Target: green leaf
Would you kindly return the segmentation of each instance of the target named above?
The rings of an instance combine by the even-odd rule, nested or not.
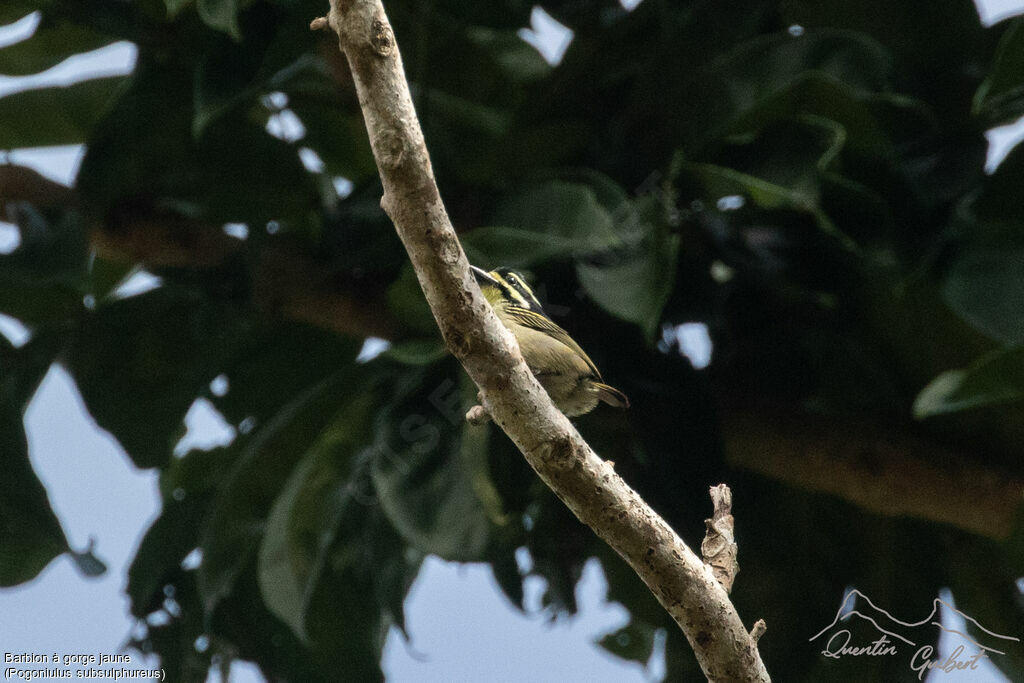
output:
[[[255,99],[260,85],[255,79],[259,66],[258,57],[249,50],[228,41],[222,40],[214,44],[201,60],[196,70],[192,130],[193,135],[198,138],[210,124],[234,108]]]
[[[494,224],[506,226],[565,240],[579,240],[578,248],[582,253],[620,245],[622,239],[616,231],[615,221],[612,213],[617,207],[606,207],[599,199],[596,190],[583,183],[554,180],[529,189],[506,200],[496,212]]]
[[[600,174],[577,174],[582,182],[555,180],[538,185],[506,200],[496,214],[496,220],[503,225],[478,229],[465,234],[463,242],[470,261],[485,267],[504,265],[515,267],[531,266],[560,256],[577,259],[577,274],[583,287],[598,304],[617,317],[639,325],[652,335],[674,283],[675,261],[678,241],[665,234],[656,234],[654,227],[661,206],[651,201],[644,205],[632,203],[618,185]]]
[[[244,342],[232,357],[223,364],[221,371],[228,383],[228,391],[222,395],[211,394],[207,397],[228,422],[237,424],[248,418],[262,425],[288,403],[311,387],[316,385],[345,365],[357,352],[356,342],[321,329],[289,322],[264,325],[247,333]]]
[[[893,158],[894,152],[882,115],[886,107],[900,109],[905,114],[914,114],[922,105],[916,101],[891,95],[869,95],[858,91],[845,84],[816,73],[811,73],[801,77],[739,115],[720,131],[722,137],[743,140],[753,136],[766,136],[766,129],[782,124],[799,125],[804,128],[805,141],[795,135],[791,139],[797,159],[787,159],[794,166],[801,162],[813,170],[815,166],[824,168],[843,146],[864,155],[884,159]],[[801,158],[808,152],[823,157],[826,163]],[[769,136],[769,142],[778,142]],[[926,127],[920,133],[929,132]]]
[[[487,560],[491,565],[494,579],[499,588],[512,605],[521,612],[525,612],[524,601],[525,597],[523,585],[523,578],[513,553],[504,548],[498,548]]]
[[[721,59],[710,61],[693,76],[694,81],[688,87],[665,94],[673,102],[679,98],[680,116],[688,123],[680,133],[687,151],[694,151],[722,136],[754,131],[774,121],[801,113],[826,116],[855,128],[869,130],[874,124],[864,116],[865,105],[858,99],[885,87],[891,67],[891,55],[871,37],[853,32],[823,28],[795,39],[787,34],[762,35],[741,42]]]
[[[465,431],[470,429],[463,420],[467,402],[458,384],[441,370],[452,370],[452,364],[443,364],[435,372],[406,380],[417,385],[409,390],[379,416],[371,469],[373,483],[381,505],[392,524],[409,544],[425,553],[435,554],[445,559],[465,561],[479,560],[487,544],[490,524],[474,484],[474,476],[480,469],[473,466],[474,454],[464,451]],[[486,443],[476,442],[478,448]]]
[[[199,56],[194,78],[194,117],[192,123],[192,133],[197,139],[210,124],[222,117],[237,111],[241,116],[248,110],[254,120],[270,113],[258,103],[258,96],[263,93],[287,89],[299,78],[313,74],[318,64],[308,51],[312,38],[308,28],[289,23],[273,28],[266,24],[274,20],[265,15],[254,13],[247,19],[245,40],[239,43],[220,37],[210,41],[208,46]]]
[[[992,222],[1016,223],[1024,213],[1024,199],[1019,190],[1021,177],[1024,172],[1024,144],[1016,144],[992,174],[984,178],[981,184],[981,192],[972,206],[979,219]]]
[[[713,202],[724,196],[738,195],[762,209],[789,209],[810,214],[821,231],[834,239],[845,249],[851,252],[858,252],[858,246],[846,235],[839,230],[821,207],[819,194],[816,187],[801,185],[791,188],[730,168],[708,164],[697,164],[685,163],[683,168],[693,174],[702,187],[706,198]]]
[[[246,119],[240,111],[222,116],[209,123],[198,140],[192,135],[193,109],[181,106],[180,98],[190,96],[194,88],[194,74],[178,65],[151,61],[143,54],[129,89],[99,127],[87,150],[79,176],[79,188],[90,209],[101,214],[127,200],[155,202],[162,207],[213,223],[244,222],[261,226],[274,219],[294,226],[308,219],[310,209],[317,205],[317,190],[311,174],[302,165],[295,145],[271,136],[259,122]]]
[[[496,211],[493,226],[477,228],[462,236],[463,245],[471,262],[482,266],[528,267],[559,257],[584,257],[607,249],[619,247],[630,238],[622,233],[627,226],[622,219],[630,212],[628,199],[619,186],[600,174],[577,173],[578,180],[555,180],[536,185],[506,199]]]
[[[507,132],[511,123],[511,115],[504,109],[478,102],[436,89],[431,89],[426,94],[425,104],[439,116],[444,118],[452,128],[465,130],[472,135],[478,135],[484,138],[498,138]]]
[[[326,104],[308,97],[293,96],[288,106],[303,123],[306,129],[306,135],[303,139],[303,144],[316,152],[324,163],[326,172],[333,176],[341,176],[357,184],[376,176],[377,170],[365,125],[360,113],[346,111],[342,102],[333,102]]]
[[[623,225],[632,225],[631,247],[613,253],[608,257],[594,263],[582,262],[577,264],[576,271],[580,283],[591,298],[609,313],[625,321],[637,324],[649,338],[653,337],[661,322],[661,313],[674,287],[679,238],[675,235],[669,235],[665,229],[657,227],[663,223],[656,214],[662,209],[657,200],[649,200],[639,207],[633,220]]]
[[[164,0],[167,10],[167,15],[169,19],[175,18],[181,11],[181,10],[195,2],[195,0]]]
[[[258,561],[260,588],[268,607],[307,645],[329,650],[335,659],[352,660],[349,650],[376,665],[378,646],[364,624],[380,620],[382,610],[402,623],[402,602],[421,559],[404,554],[402,542],[387,525],[372,497],[372,486],[366,472],[367,459],[354,454],[346,436],[339,442],[329,438],[320,441],[295,469],[271,510]],[[326,593],[336,596],[328,608],[321,604]],[[354,612],[362,614],[360,622],[353,623]],[[354,607],[340,610],[339,602]]]
[[[131,612],[139,620],[160,609],[166,597],[163,588],[174,580],[182,571],[182,562],[199,544],[199,530],[214,492],[238,454],[237,441],[230,446],[209,451],[193,451],[173,461],[160,475],[160,487],[163,503],[161,514],[146,531],[128,571],[127,593],[131,600]]]
[[[9,0],[0,5],[0,25],[13,23],[40,9],[40,3],[34,0]]]
[[[620,658],[645,664],[649,661],[653,651],[655,634],[658,629],[646,623],[633,622],[601,638],[597,643],[604,649]]]
[[[929,383],[918,395],[914,404],[914,414],[919,420],[932,416],[1021,401],[1024,397],[1024,346],[999,350],[983,356],[966,368],[944,372]]]
[[[81,312],[89,281],[87,270],[88,255],[86,238],[79,214],[75,210],[61,214],[43,213],[26,202],[9,205],[8,218],[17,224],[22,239],[18,249],[6,256],[0,256],[0,311],[31,325],[52,325],[61,323]]]
[[[75,144],[86,142],[93,128],[107,112],[121,93],[128,79],[123,76],[114,76],[83,81],[69,86],[44,88],[17,92],[0,98],[0,149],[11,149],[23,147],[38,147]]]
[[[740,195],[763,209],[781,209],[785,208],[813,212],[817,207],[817,199],[815,194],[804,191],[794,190],[730,168],[708,164],[685,164],[684,168],[693,173],[701,183],[706,197],[715,198],[732,195]]]
[[[795,119],[786,119],[768,124],[755,136],[744,136],[742,143],[729,145],[720,155],[727,158],[730,166],[744,173],[764,179],[771,183],[811,196],[817,196],[822,174],[832,167],[849,142],[850,136],[849,128],[840,123],[808,114],[801,114]],[[887,151],[888,145],[876,143]]]
[[[224,480],[200,535],[204,559],[199,571],[198,583],[206,613],[212,613],[217,604],[232,591],[233,584],[258,549],[273,504],[294,469],[306,453],[315,450],[321,439],[340,439],[348,428],[349,439],[357,439],[361,423],[362,407],[369,394],[357,391],[358,383],[353,372],[364,366],[356,366],[335,373],[290,401],[268,422],[257,430]],[[337,417],[333,434],[328,428]]]
[[[76,551],[70,548],[68,552],[70,557],[83,575],[89,577],[98,577],[105,573],[107,569],[107,565],[93,553],[95,545],[94,539],[91,539],[85,551]]]
[[[165,175],[187,173],[192,161],[194,140],[191,135],[191,107],[181,107],[181,99],[192,91],[193,73],[176,65],[155,62],[141,52],[134,76],[120,99],[97,126],[83,158],[77,185],[84,204],[90,211],[102,216],[119,204],[123,197],[151,197],[159,191]],[[139,149],[145,149],[147,154],[138,154]]]
[[[426,300],[413,268],[408,263],[403,266],[398,278],[389,286],[386,296],[389,308],[397,319],[401,320],[409,329],[426,334],[437,335],[437,326]]]
[[[678,236],[672,236],[661,244],[646,251],[642,254],[615,264],[600,266],[577,264],[577,275],[582,286],[596,303],[613,315],[623,320],[637,324],[649,338],[653,337],[661,321],[661,313],[673,289],[677,251],[679,243]]]
[[[327,455],[316,448],[307,455],[292,474],[276,499],[267,519],[267,528],[259,550],[259,579],[262,593],[269,609],[285,622],[300,639],[308,642],[306,619],[308,603],[320,575],[331,569],[327,566],[332,539],[328,536],[339,523],[329,509],[344,505],[343,496],[350,495],[347,489],[336,495],[329,489],[335,474],[321,472],[327,465],[323,457]]]
[[[196,292],[169,287],[162,287],[137,296],[105,303],[83,321],[79,333],[67,353],[66,365],[77,383],[90,414],[120,442],[138,467],[156,467],[168,462],[175,444],[184,433],[183,418],[197,396],[219,372],[220,364],[235,342],[238,326],[228,313]]]
[[[395,343],[382,353],[380,357],[390,359],[402,364],[417,366],[430,365],[443,359],[449,354],[442,340],[432,339],[412,339]]]
[[[1018,17],[1010,22],[998,45],[994,60],[988,74],[975,93],[973,104],[973,113],[984,118],[987,125],[992,126],[1012,121],[1024,113],[1024,18]]]
[[[573,240],[565,237],[527,230],[502,226],[491,226],[474,229],[460,238],[469,261],[474,264],[500,265],[516,268],[521,268],[535,265],[556,257],[571,254],[579,244]]]
[[[54,23],[44,16],[43,21],[31,37],[0,49],[0,73],[11,76],[21,76],[45,71],[73,55],[90,51],[113,43],[115,39],[84,25],[59,20]]]
[[[986,229],[983,225],[976,240],[965,247],[949,269],[943,287],[943,294],[948,304],[961,317],[977,329],[995,339],[1007,344],[1024,342],[1024,237],[1020,234],[1018,225],[1012,224],[998,229]]]
[[[466,35],[468,42],[485,50],[493,61],[512,82],[525,83],[537,81],[551,72],[552,67],[537,50],[518,35],[509,31],[495,30],[480,25],[467,28]]]
[[[192,109],[179,106],[178,99],[193,90],[192,75],[168,70],[169,65],[148,63],[140,58],[139,74],[116,108],[104,119],[87,150],[79,177],[79,188],[92,211],[101,213],[127,200],[155,202],[162,207],[213,223],[244,222],[261,226],[274,219],[293,226],[307,219],[318,198],[312,175],[304,169],[295,146],[272,136],[258,123],[241,118],[242,112],[223,116],[208,124],[199,140],[192,135]],[[146,149],[148,154],[138,155],[138,149]]]
[[[227,222],[236,221],[260,224],[270,220],[301,221],[317,197],[312,176],[302,165],[295,146],[270,135],[262,127],[227,117],[210,125],[205,132],[206,139],[199,141],[196,155],[190,159],[187,167],[167,172],[162,180],[168,195],[196,204],[210,220]]]
[[[253,461],[251,451],[238,464],[204,534],[204,548],[209,549],[199,576],[208,612],[216,602],[210,603],[212,580],[228,580],[223,588],[234,593],[236,580],[244,584],[249,578],[235,573],[248,570],[254,550],[260,592],[267,607],[291,629],[328,669],[336,671],[340,666],[360,680],[379,679],[380,643],[377,636],[383,613],[401,623],[401,604],[422,559],[406,553],[393,530],[387,527],[374,501],[367,473],[368,460],[356,451],[368,439],[374,401],[371,392],[354,391],[351,372],[318,387],[291,415],[299,422],[277,420],[267,426],[269,442],[257,435],[257,444],[270,448]],[[331,410],[336,411],[325,424],[319,420]],[[225,548],[233,549],[232,556],[221,554]],[[291,447],[287,455],[275,449]]]
[[[63,530],[51,507],[46,491],[33,471],[28,455],[28,447],[23,424],[24,411],[35,390],[50,364],[54,351],[35,339],[20,349],[14,349],[4,337],[0,335],[0,468],[3,472],[0,482],[0,535],[4,539],[0,546],[0,587],[13,586],[30,580],[36,576],[56,557],[69,549]]]
[[[983,30],[975,3],[965,0],[937,0],[930,5],[930,11],[923,15],[913,4],[880,2],[876,0],[850,0],[841,4],[818,2],[814,0],[787,0],[783,6],[785,25],[797,24],[807,29],[808,37],[821,29],[836,28],[846,29],[855,35],[869,36],[896,53],[905,62],[918,68],[929,68],[939,72],[948,71],[953,64],[960,64],[969,59],[983,41]],[[937,85],[946,85],[940,81]]]
[[[226,33],[237,41],[241,41],[241,33],[238,21],[238,15],[241,8],[248,3],[244,0],[197,0],[197,8],[200,17],[205,24],[214,29]]]
[[[116,263],[90,254],[80,213],[76,210],[40,212],[28,203],[12,203],[8,208],[8,218],[18,226],[22,239],[18,249],[6,256],[0,256],[0,311],[31,326],[52,327],[65,325],[83,312],[85,297],[101,300],[125,277],[130,268],[122,262]]]

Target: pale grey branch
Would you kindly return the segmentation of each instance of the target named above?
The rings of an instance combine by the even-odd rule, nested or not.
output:
[[[480,292],[437,190],[423,136],[415,113],[395,37],[379,0],[332,0],[326,23],[337,35],[352,72],[384,190],[382,202],[408,252],[419,281],[449,349],[459,359],[482,393],[487,413],[506,432],[544,482],[583,521],[627,561],[683,630],[709,681],[769,681],[755,643],[712,571],[582,438],[566,417],[558,411],[527,367],[512,336],[499,321]]]

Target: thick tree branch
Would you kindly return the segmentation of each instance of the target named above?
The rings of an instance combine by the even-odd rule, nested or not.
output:
[[[805,489],[829,493],[877,513],[894,516],[909,516],[943,523],[1001,540],[1012,532],[1016,511],[1024,499],[1024,480],[971,463],[966,457],[925,439],[897,429],[886,428],[869,419],[837,416],[817,416],[762,407],[752,412],[727,412],[722,421],[729,464],[749,469]],[[851,436],[838,440],[836,434]]]
[[[333,28],[350,65],[384,189],[383,204],[408,252],[417,276],[448,346],[482,392],[483,403],[492,418],[516,444],[536,472],[565,504],[628,562],[684,631],[709,681],[769,681],[755,643],[710,568],[665,523],[584,441],[567,418],[557,410],[527,367],[511,334],[501,325],[470,275],[467,261],[441,201],[405,77],[394,36],[379,0],[332,0],[328,18],[313,21],[312,28]]]
[[[402,336],[402,325],[393,317],[380,292],[367,294],[368,286],[357,290],[338,285],[329,266],[299,251],[273,244],[263,246],[245,262],[252,285],[251,302],[254,307],[271,315],[299,321],[346,335],[362,337],[373,336],[391,339]],[[127,262],[158,271],[163,268],[212,269],[222,267],[242,255],[245,243],[224,233],[220,227],[167,211],[157,211],[149,207],[126,207],[112,212],[104,222],[92,225],[89,234],[90,246],[98,256],[116,262]],[[40,208],[73,209],[78,205],[78,196],[74,189],[48,179],[29,167],[0,164],[0,219],[9,218],[16,202],[27,202]]]
[[[33,169],[13,164],[0,164],[0,218],[7,216],[8,202],[24,201],[40,207],[59,206],[68,206],[75,202],[75,193],[71,188],[43,176]]]
[[[282,245],[265,245],[245,257],[244,264],[251,287],[250,300],[253,307],[270,315],[306,323],[348,336],[394,338],[400,335],[401,325],[395,320],[380,293],[367,294],[365,286],[357,290],[339,286],[329,266],[301,252]],[[92,227],[89,241],[98,255],[114,261],[130,261],[151,269],[182,267],[197,269],[221,267],[241,257],[245,243],[227,235],[219,228],[173,214],[156,215],[134,211],[110,217],[105,225]]]

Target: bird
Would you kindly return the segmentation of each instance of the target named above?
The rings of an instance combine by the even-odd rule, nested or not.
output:
[[[630,404],[625,394],[604,382],[595,364],[565,330],[554,322],[541,305],[523,276],[512,269],[501,267],[488,271],[475,266],[469,266],[484,296],[504,326],[509,329],[517,341],[526,364],[548,394],[558,409],[568,417],[574,417],[591,412],[599,401],[618,408],[628,408]]]

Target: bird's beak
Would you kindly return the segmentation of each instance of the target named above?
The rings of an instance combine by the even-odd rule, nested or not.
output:
[[[486,284],[493,286],[499,285],[496,279],[486,271],[476,266],[470,265],[471,270],[478,284],[482,286]]]

